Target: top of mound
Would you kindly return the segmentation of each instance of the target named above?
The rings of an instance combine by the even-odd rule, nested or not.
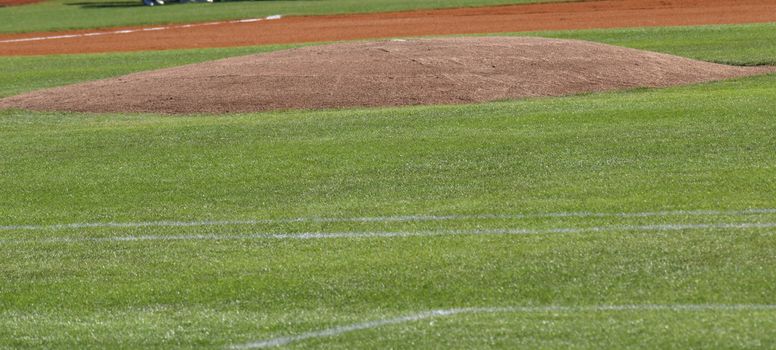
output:
[[[735,67],[697,61],[674,56],[583,41],[519,37],[471,37],[360,42],[308,47],[233,58],[129,75],[33,92],[0,100],[0,107],[12,107],[36,110],[56,110],[92,112],[228,113],[271,110],[464,103],[539,96],[554,96],[639,87],[660,87],[709,81],[772,72],[774,67]]]

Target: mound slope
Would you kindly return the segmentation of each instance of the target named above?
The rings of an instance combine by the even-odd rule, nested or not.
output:
[[[272,110],[466,103],[540,96],[554,96],[640,87],[661,87],[710,81],[773,72],[776,67],[736,67],[697,61],[674,56],[583,41],[517,37],[482,37],[478,38],[450,38],[348,43],[309,47],[233,58],[136,74],[33,92],[0,100],[0,108],[94,112],[222,113]]]

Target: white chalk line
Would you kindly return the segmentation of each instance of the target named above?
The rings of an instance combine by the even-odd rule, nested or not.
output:
[[[594,212],[570,212],[519,214],[488,214],[456,215],[414,215],[340,218],[336,217],[310,217],[271,219],[226,220],[176,221],[115,222],[72,223],[64,224],[38,225],[12,225],[0,226],[0,231],[17,230],[50,230],[73,229],[102,228],[133,228],[156,227],[187,227],[210,226],[230,226],[272,224],[307,223],[344,223],[348,222],[363,223],[417,222],[430,221],[477,220],[514,220],[544,218],[605,218],[609,217],[622,218],[688,216],[742,216],[762,214],[776,214],[776,209],[759,209],[754,208],[741,210],[688,210],[608,213]]]
[[[426,311],[394,318],[376,320],[336,327],[294,335],[274,338],[230,346],[228,348],[233,350],[256,349],[280,346],[309,339],[335,337],[347,333],[398,324],[414,322],[430,318],[445,317],[463,314],[527,313],[571,313],[604,312],[653,311],[688,312],[717,311],[771,311],[776,310],[776,305],[770,304],[631,304],[627,305],[607,305],[585,306],[537,306],[497,307],[478,307],[443,309]]]
[[[435,236],[520,235],[569,234],[620,232],[650,232],[673,231],[707,229],[711,230],[728,229],[740,230],[745,229],[765,229],[776,228],[776,222],[767,222],[763,223],[726,223],[704,224],[667,224],[645,225],[622,225],[614,226],[553,228],[545,229],[491,229],[457,230],[411,231],[355,232],[313,232],[291,233],[262,233],[231,235],[209,234],[177,235],[139,235],[96,237],[59,237],[12,239],[0,239],[0,243],[10,244],[15,243],[64,243],[162,241],[247,240],[267,239],[272,240],[298,240],[350,238],[355,239],[362,238],[431,237]]]
[[[173,29],[181,29],[204,26],[208,26],[226,24],[249,23],[270,20],[282,19],[282,15],[273,15],[262,18],[255,18],[225,21],[177,25],[131,29],[97,32],[93,32],[77,34],[57,35],[14,39],[0,40],[0,43],[11,43],[26,42],[48,40],[63,39],[109,35],[124,34],[148,31],[157,31]]]

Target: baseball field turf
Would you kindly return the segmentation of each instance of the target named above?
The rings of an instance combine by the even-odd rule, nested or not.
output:
[[[776,107],[776,74],[696,85],[465,105],[278,112],[230,115],[97,114],[0,110],[0,348],[167,349],[333,348],[764,349],[776,348]],[[760,24],[525,33],[518,34],[589,40],[735,65],[776,65],[776,33],[773,22]],[[0,98],[37,89],[152,69],[291,47],[275,46],[168,51],[0,58]]]

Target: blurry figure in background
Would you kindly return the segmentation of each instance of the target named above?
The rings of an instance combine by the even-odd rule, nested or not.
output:
[[[143,0],[143,4],[147,6],[164,5],[166,1],[162,0]],[[179,3],[203,3],[201,2],[211,3],[214,1],[212,0],[178,0]]]

